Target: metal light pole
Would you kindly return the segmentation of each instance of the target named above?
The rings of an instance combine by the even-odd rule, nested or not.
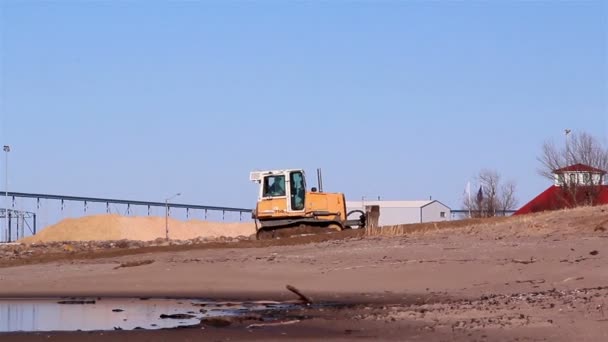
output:
[[[173,198],[182,194],[180,193],[178,193],[165,200],[166,208],[165,222],[166,230],[166,239],[168,242],[169,238],[168,223],[169,210],[168,201]]]
[[[8,145],[4,145],[3,149],[5,153],[5,196],[6,206],[5,213],[6,223],[6,227],[7,241],[10,240],[10,236],[8,236],[9,226],[9,208],[8,187],[8,154],[10,151],[10,146]]]
[[[566,166],[573,164],[570,161],[570,148],[569,139],[568,139],[571,132],[571,129],[565,129],[564,131],[565,135],[566,149]]]
[[[470,185],[470,181],[468,181],[467,184],[468,203],[468,205],[469,218],[472,218],[471,213],[471,209],[472,203],[471,198]]]

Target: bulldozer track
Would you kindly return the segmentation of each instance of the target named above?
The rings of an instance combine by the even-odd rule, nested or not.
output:
[[[256,240],[266,240],[288,238],[302,236],[312,235],[327,234],[331,234],[339,232],[343,230],[340,226],[336,225],[331,225],[323,227],[322,226],[306,225],[300,225],[300,226],[275,229],[259,229],[256,235]]]

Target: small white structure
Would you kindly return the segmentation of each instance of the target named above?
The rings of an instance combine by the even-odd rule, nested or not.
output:
[[[607,172],[587,165],[579,163],[558,169],[553,171],[555,179],[553,183],[557,186],[562,186],[566,185],[573,186],[595,186],[604,184],[604,177]]]
[[[366,211],[366,208],[373,206],[378,206],[380,211],[378,226],[418,223],[444,221],[450,220],[451,214],[451,208],[436,200],[406,201],[393,201],[377,200],[375,201],[346,201],[347,211],[354,210],[361,210]]]

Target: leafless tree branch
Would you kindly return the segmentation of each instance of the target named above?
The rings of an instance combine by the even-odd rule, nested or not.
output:
[[[554,171],[575,164],[582,164],[602,170],[608,170],[608,147],[604,146],[600,141],[591,135],[585,132],[574,133],[566,137],[566,141],[563,147],[559,147],[552,141],[545,141],[541,149],[541,153],[537,158],[541,165],[538,171],[540,175],[553,181],[555,180],[555,176]],[[569,206],[590,205],[594,204],[603,184],[603,178],[597,182],[592,178],[589,179],[582,185],[580,179],[576,178],[574,180],[564,179],[559,193],[559,197],[563,204]]]
[[[490,217],[502,214],[506,211],[515,209],[517,202],[515,195],[516,189],[516,185],[514,181],[509,181],[501,185],[501,175],[494,170],[482,169],[476,178],[481,190],[481,197],[478,192],[472,193],[470,199],[467,195],[463,200],[463,209],[470,210],[473,217]]]

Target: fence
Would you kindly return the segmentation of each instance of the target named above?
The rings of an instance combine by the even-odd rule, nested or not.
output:
[[[452,219],[456,219],[477,218],[481,217],[504,216],[510,216],[517,211],[515,210],[498,210],[494,213],[487,213],[482,211],[476,210],[469,210],[461,209],[459,210],[451,210]]]
[[[4,209],[0,210],[0,216],[4,219],[0,223],[0,242],[11,242],[30,234],[36,234],[37,225],[43,228],[68,217],[81,216],[99,213],[117,213],[123,215],[167,215],[175,217],[181,216],[186,219],[196,218],[220,221],[232,220],[241,221],[250,219],[251,209],[243,208],[160,202],[90,197],[29,193],[13,192],[1,192],[0,196],[4,196],[7,202]],[[174,210],[180,208],[180,213]],[[162,213],[157,210],[162,208]],[[6,214],[7,208],[9,221]]]
[[[36,234],[37,227],[36,214],[27,211],[0,209],[0,218],[1,224],[5,227],[0,236],[0,241],[12,242],[26,236],[26,233],[32,234]]]

